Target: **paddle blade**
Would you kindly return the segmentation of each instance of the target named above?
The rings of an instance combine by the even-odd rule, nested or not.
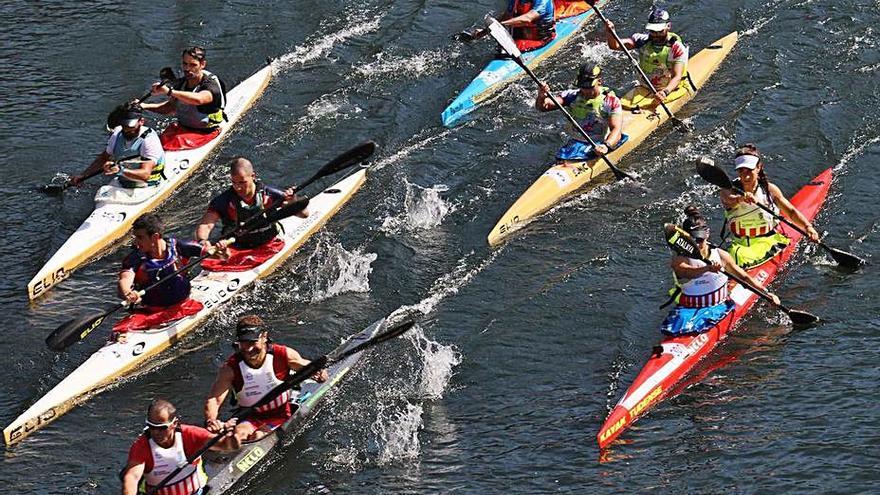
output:
[[[696,168],[697,173],[706,181],[720,188],[729,189],[733,188],[733,184],[728,175],[720,168],[716,166],[713,160],[704,156],[700,156],[697,161]]]
[[[70,346],[82,340],[96,328],[102,324],[108,313],[104,313],[88,315],[73,319],[61,325],[46,338],[45,342],[50,349],[57,352],[63,351]]]
[[[828,246],[822,243],[822,246],[840,266],[851,270],[855,270],[867,264],[865,260],[855,255],[833,247]]]
[[[516,59],[521,58],[521,53],[507,29],[498,21],[492,17],[487,15],[484,19],[489,33],[507,54]]]
[[[667,244],[673,251],[681,255],[696,259],[702,259],[698,247],[688,233],[676,225],[668,223],[664,225],[664,233]]]
[[[306,209],[310,200],[308,197],[303,197],[277,210],[271,211],[262,222],[257,222],[265,225],[272,224],[296,214],[300,213]],[[260,226],[256,226],[253,228],[257,228]]]
[[[169,66],[170,67],[164,67],[159,71],[159,76],[162,81],[172,81],[178,78],[177,77],[173,68]]]
[[[51,183],[39,187],[38,191],[44,194],[51,196],[60,196],[63,192],[68,187],[69,183]]]
[[[412,320],[406,320],[393,326],[385,331],[358,345],[333,358],[333,361],[338,361],[346,357],[361,351],[367,348],[392,339],[398,337],[412,328],[416,322]]]
[[[811,326],[817,324],[820,320],[818,317],[810,313],[804,311],[789,309],[786,312],[792,321],[793,325],[799,327],[806,327]]]

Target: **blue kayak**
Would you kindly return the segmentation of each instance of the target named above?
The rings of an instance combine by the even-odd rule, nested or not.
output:
[[[499,58],[491,61],[442,113],[442,124],[447,127],[453,127],[461,122],[463,118],[493,94],[515,79],[525,74],[523,70],[514,60],[507,58]],[[578,15],[558,20],[556,24],[556,38],[546,45],[536,50],[523,53],[522,59],[529,68],[533,69],[541,62],[555,53],[581,29],[586,22],[596,13],[592,9]],[[602,9],[607,0],[599,0],[594,3]]]

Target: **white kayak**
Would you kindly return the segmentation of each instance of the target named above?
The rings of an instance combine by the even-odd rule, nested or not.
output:
[[[87,360],[4,429],[4,438],[7,445],[17,443],[33,432],[53,421],[89,396],[111,385],[153,356],[161,352],[193,330],[222,305],[242,292],[244,288],[258,279],[269,275],[347,202],[366,180],[366,169],[361,169],[312,198],[308,205],[309,215],[306,219],[293,216],[280,221],[283,233],[279,236],[285,243],[281,250],[263,263],[246,271],[233,272],[203,271],[191,281],[191,297],[205,305],[198,313],[154,329],[128,332],[126,343],[109,342],[93,354]]]
[[[143,214],[154,209],[180,185],[195,172],[208,155],[221,143],[237,121],[263,93],[272,76],[272,66],[267,65],[228,92],[225,111],[229,122],[222,122],[219,136],[197,149],[166,152],[165,178],[157,186],[131,189],[120,187],[116,179],[100,188],[95,197],[95,209],[76,231],[71,235],[30,281],[27,287],[29,300],[33,300],[43,295],[52,287],[67,278],[74,270],[127,233],[135,220]]]

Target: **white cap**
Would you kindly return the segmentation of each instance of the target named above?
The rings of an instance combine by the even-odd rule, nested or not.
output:
[[[760,158],[756,156],[747,154],[736,157],[734,162],[735,166],[735,169],[746,168],[754,170],[758,165]]]

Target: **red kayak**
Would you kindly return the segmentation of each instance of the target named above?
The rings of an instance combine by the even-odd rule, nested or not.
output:
[[[599,447],[604,448],[610,444],[642,415],[666,397],[679,391],[673,388],[686,375],[725,338],[735,325],[758,300],[758,296],[731,280],[730,296],[737,306],[725,319],[707,332],[692,336],[664,337],[627,391],[611,412],[597,435]],[[791,198],[791,203],[812,221],[827,197],[832,178],[832,171],[829,167]],[[791,240],[790,244],[773,259],[749,271],[750,275],[767,287],[796,249],[801,234],[782,223],[778,229]]]

